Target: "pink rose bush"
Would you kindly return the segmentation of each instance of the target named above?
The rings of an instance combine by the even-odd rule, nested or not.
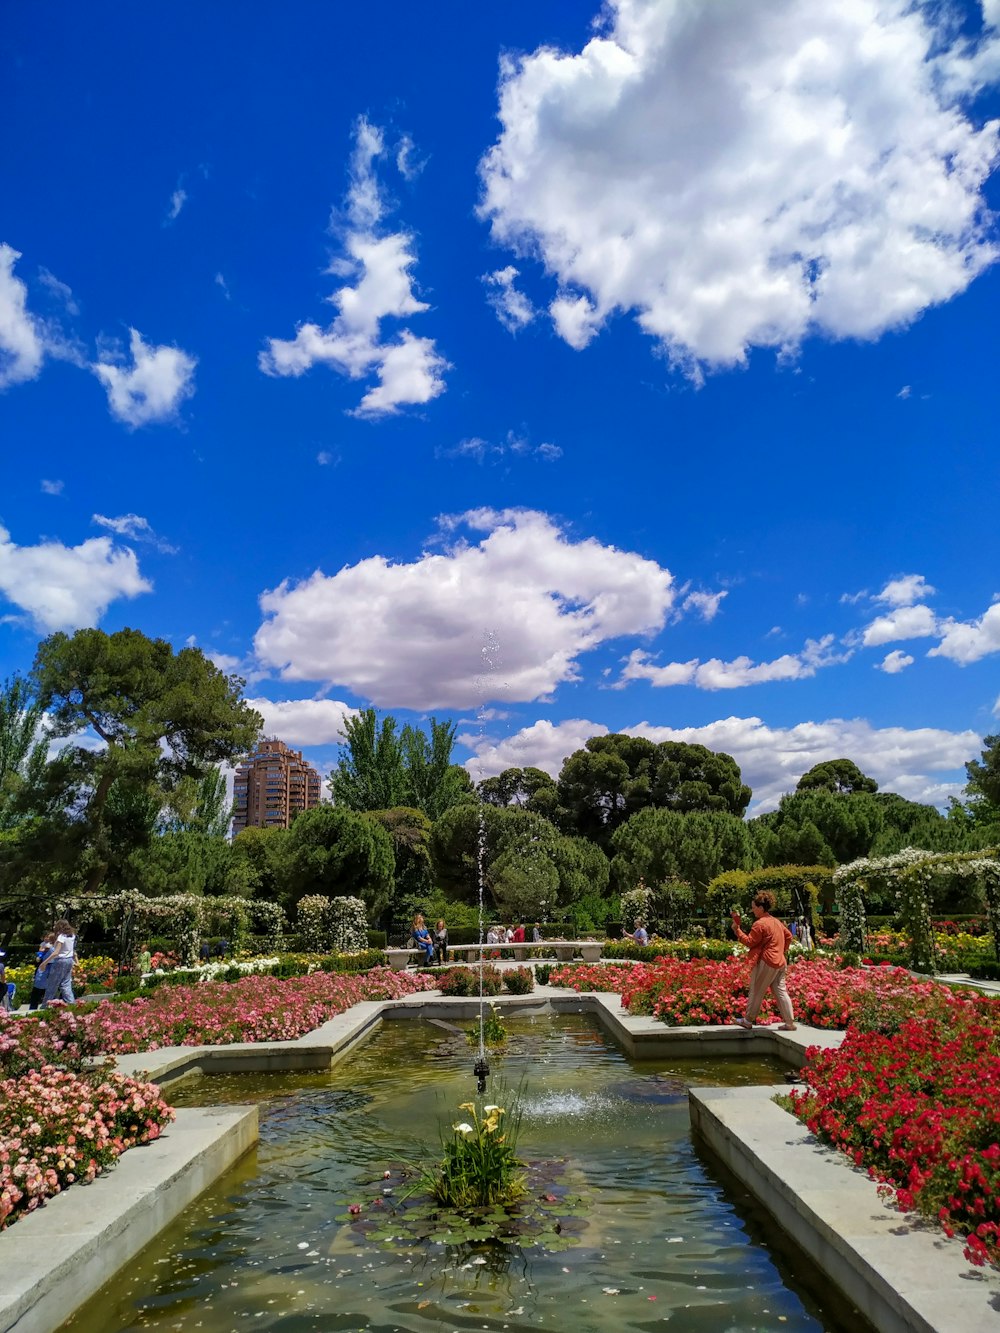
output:
[[[89,1183],[129,1148],[158,1138],[164,1125],[175,1119],[175,1112],[163,1101],[156,1086],[110,1072],[88,1078],[47,1065],[0,1083],[0,1230],[75,1182]]]
[[[100,1054],[123,1054],[175,1046],[294,1040],[361,1001],[399,998],[435,986],[430,976],[396,972],[382,966],[364,974],[317,973],[291,978],[251,976],[233,983],[205,982],[191,986],[162,987],[127,1001],[106,1000],[84,1014],[56,1005],[33,1017],[10,1019],[0,1014],[0,1071],[8,1075],[49,1063],[80,1069]]]
[[[15,1018],[0,1011],[0,1142],[0,1229],[73,1183],[89,1183],[130,1147],[155,1140],[175,1115],[154,1086],[110,1071],[111,1055],[158,1049],[163,1046],[217,1044],[295,1039],[361,1001],[398,998],[433,987],[433,978],[378,968],[366,974],[319,973],[287,979],[252,976],[236,983],[205,982],[189,987],[165,987],[126,1002],[104,1001],[87,1013],[56,1004],[38,1014]]]

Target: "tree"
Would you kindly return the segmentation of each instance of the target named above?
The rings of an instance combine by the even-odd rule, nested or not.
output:
[[[389,835],[392,841],[394,860],[394,895],[397,900],[402,897],[423,897],[429,894],[432,886],[431,863],[429,847],[432,824],[421,810],[408,807],[397,807],[390,810],[372,812],[368,817],[378,823]]]
[[[984,745],[979,761],[973,760],[966,764],[967,783],[966,792],[971,804],[982,803],[991,823],[1000,820],[1000,735],[989,735],[984,737]]]
[[[30,687],[23,677],[16,675],[5,681],[0,689],[0,829],[13,822],[15,802],[26,779],[30,780],[29,770],[36,769],[44,762],[47,746],[38,736],[42,718],[42,707],[32,696]]]
[[[478,794],[483,801],[496,806],[515,806],[551,817],[551,812],[558,801],[556,783],[548,773],[535,767],[519,768],[514,767],[505,770],[498,775],[483,780],[478,786]]]
[[[715,752],[702,745],[669,741],[659,744],[652,792],[653,804],[682,812],[719,810],[742,817],[752,796],[751,788],[742,782],[741,771],[734,758],[726,752]]]
[[[226,870],[225,891],[236,896],[255,897],[277,902],[285,896],[288,873],[288,853],[289,831],[283,828],[272,828],[249,826],[239,832],[232,841],[230,863]]]
[[[697,811],[684,813],[672,810],[648,808],[635,814],[617,831],[612,840],[611,880],[617,892],[624,892],[635,888],[641,880],[652,887],[673,880],[681,880],[702,889],[723,870],[753,868],[756,858],[750,835],[744,821],[725,811]]]
[[[354,896],[364,900],[370,920],[374,922],[382,915],[392,896],[394,859],[392,839],[378,821],[341,807],[322,804],[298,815],[288,832],[288,891],[284,905],[288,914],[304,895]]]
[[[329,775],[328,784],[334,804],[356,812],[372,811],[392,808],[406,804],[405,795],[406,782],[401,737],[397,734],[395,717],[387,716],[378,724],[375,709],[369,708],[345,720],[343,731],[344,742],[337,768]]]
[[[453,805],[473,797],[472,782],[464,768],[450,762],[457,726],[450,722],[440,722],[432,716],[429,720],[430,736],[421,729],[408,725],[404,726],[401,736],[406,804],[419,810],[431,821],[437,818]]]
[[[875,793],[878,789],[878,783],[863,773],[854,762],[846,758],[839,758],[818,763],[802,775],[797,785],[796,791],[804,791],[822,789],[841,794],[851,794],[861,792]]]
[[[751,789],[742,782],[740,770],[732,756],[697,745],[670,741],[656,744],[644,738],[615,734],[590,738],[584,747],[565,760],[558,782],[559,811],[556,817],[566,832],[578,833],[606,847],[618,827],[640,810],[653,807],[670,809],[678,812],[719,811],[742,817],[751,798]]]
[[[86,832],[86,892],[99,888],[119,847],[112,848],[109,838],[108,802],[116,783],[149,792],[164,806],[185,779],[200,780],[210,766],[231,761],[253,748],[263,721],[241,698],[242,679],[221,673],[197,648],[185,648],[176,653],[169,643],[127,628],[110,635],[95,629],[83,629],[70,636],[57,632],[39,644],[31,676],[37,703],[48,715],[51,737],[63,740],[90,732],[103,744],[98,751],[84,745],[68,746],[80,776],[77,815]]]

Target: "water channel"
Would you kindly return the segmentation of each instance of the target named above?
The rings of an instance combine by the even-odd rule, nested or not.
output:
[[[393,1206],[393,1194],[377,1204],[386,1170],[396,1182],[401,1164],[432,1164],[440,1155],[440,1128],[464,1117],[457,1107],[473,1095],[470,1048],[462,1035],[423,1020],[387,1022],[371,1040],[326,1074],[204,1078],[172,1094],[175,1105],[259,1104],[261,1131],[259,1147],[207,1192],[126,1270],[63,1326],[74,1333],[123,1333],[134,1330],[285,1333],[343,1330],[525,1330],[677,1329],[690,1333],[856,1332],[864,1322],[827,1304],[820,1275],[782,1243],[746,1194],[691,1142],[686,1087],[781,1082],[781,1066],[761,1060],[630,1062],[585,1015],[512,1019],[507,1054],[490,1062],[510,1085],[524,1080],[525,1108],[519,1152],[531,1162],[565,1161],[560,1179],[586,1202],[556,1246],[398,1239],[391,1249],[356,1224]],[[362,1205],[360,1219],[350,1219],[351,1204]]]

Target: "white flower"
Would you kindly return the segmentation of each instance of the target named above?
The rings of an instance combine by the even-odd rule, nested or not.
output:
[[[474,1127],[467,1122],[461,1122],[453,1126],[454,1131],[466,1135],[474,1133]]]
[[[486,1114],[490,1114],[494,1112],[500,1113],[504,1113],[504,1108],[494,1104],[487,1105],[484,1105],[483,1109]]]

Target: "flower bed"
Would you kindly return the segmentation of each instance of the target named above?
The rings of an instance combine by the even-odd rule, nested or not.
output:
[[[629,968],[572,965],[552,971],[549,984],[567,986],[578,991],[597,990],[621,993],[623,1006],[633,1014],[653,1016],[672,1026],[732,1025],[745,1013],[750,972],[745,958],[722,960],[692,959],[688,961],[664,958]],[[845,1029],[853,1011],[870,993],[927,995],[934,983],[916,983],[903,969],[885,968],[876,973],[857,968],[837,969],[824,960],[804,959],[788,968],[787,986],[798,1020],[817,1028]],[[764,1023],[778,1019],[771,995],[766,997],[757,1020]]]
[[[126,1000],[101,1002],[90,1012],[81,1013],[56,1005],[35,1016],[15,1019],[0,1015],[0,1070],[8,1075],[54,1062],[79,1067],[96,1053],[118,1054],[157,1049],[165,1046],[204,1045],[295,1039],[360,1001],[397,998],[435,986],[434,979],[381,968],[355,975],[318,972],[308,976],[291,978],[251,977],[231,983],[206,982],[191,986],[161,987],[149,994]]]
[[[4,1228],[74,1182],[89,1183],[129,1148],[158,1138],[164,1125],[175,1118],[173,1110],[163,1101],[156,1086],[114,1073],[87,1077],[46,1066],[0,1083],[0,1229]]]
[[[813,1051],[803,1073],[809,1088],[790,1092],[786,1104],[819,1137],[846,1152],[881,1185],[882,1192],[903,1208],[940,1221],[949,1235],[960,1234],[966,1242],[965,1255],[974,1263],[1000,1265],[1000,1004],[991,999],[957,997],[938,987],[931,1003],[874,1031],[852,1025],[838,1051]]]

